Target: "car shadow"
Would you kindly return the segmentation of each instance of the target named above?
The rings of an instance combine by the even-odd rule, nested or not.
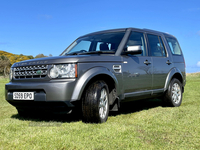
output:
[[[39,114],[32,114],[28,116],[20,116],[19,114],[15,114],[11,116],[11,118],[15,118],[16,119],[29,121],[38,122],[56,122],[63,123],[67,122],[69,123],[81,121],[82,119],[81,113],[77,114],[73,113],[69,114],[60,114],[46,113],[43,113]]]
[[[108,114],[110,114],[110,116],[114,116],[123,114],[127,114],[137,112],[144,110],[146,110],[154,108],[161,106],[162,107],[166,107],[163,105],[163,101],[160,99],[143,99],[145,100],[140,100],[128,102],[122,102],[120,105],[120,111],[112,111]]]
[[[70,114],[58,114],[44,113],[36,114],[25,117],[20,116],[19,114],[15,114],[10,117],[16,119],[29,121],[36,122],[51,122],[68,123],[77,122],[82,120],[82,117],[81,112],[73,112]],[[163,106],[162,100],[158,99],[144,99],[146,100],[141,100],[129,102],[124,102],[120,104],[120,111],[114,112],[110,111],[109,116],[115,116],[123,114],[127,114],[150,109],[161,106],[162,108]]]

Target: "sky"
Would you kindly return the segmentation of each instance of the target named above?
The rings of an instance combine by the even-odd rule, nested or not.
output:
[[[184,54],[186,65],[186,72],[200,72],[200,0],[137,0],[139,1],[131,0],[103,0],[99,1],[91,0],[0,0],[0,50],[16,54],[32,55],[34,57],[39,54],[58,56],[62,53],[62,51],[77,38],[85,34],[97,31],[110,29],[131,27],[138,28],[145,28],[169,33],[175,36],[178,40]]]

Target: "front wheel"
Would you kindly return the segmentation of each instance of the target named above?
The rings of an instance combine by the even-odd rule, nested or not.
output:
[[[175,78],[171,80],[169,87],[164,96],[164,99],[163,99],[166,105],[168,106],[177,107],[181,105],[182,101],[182,85],[180,81],[177,79]]]
[[[108,88],[107,84],[103,81],[97,81],[93,83],[86,89],[85,94],[82,101],[83,119],[84,122],[97,123],[101,123],[106,122],[108,117],[109,111],[109,95]]]

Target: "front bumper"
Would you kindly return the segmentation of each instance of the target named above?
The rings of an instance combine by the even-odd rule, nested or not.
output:
[[[30,82],[11,82],[5,85],[5,97],[7,101],[18,109],[37,109],[56,110],[60,110],[68,108],[73,108],[74,106],[71,102],[71,98],[74,88],[76,84],[76,80],[74,79],[69,79],[65,80],[61,80],[57,81],[56,80],[41,82],[42,81]],[[13,92],[34,92],[34,100],[13,100]],[[77,100],[72,100],[75,101]]]
[[[17,108],[17,110],[25,111],[30,112],[46,112],[63,113],[67,113],[71,111],[74,107],[74,105],[68,101],[64,102],[57,102],[59,101],[51,102],[47,102],[43,101],[45,102],[39,101],[26,101],[12,100],[8,100],[9,103]]]

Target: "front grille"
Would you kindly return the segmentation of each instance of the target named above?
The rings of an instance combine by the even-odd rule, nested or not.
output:
[[[48,65],[35,65],[31,66],[27,66],[19,67],[14,68],[14,78],[16,79],[20,79],[35,78],[42,78],[46,77],[47,73]]]

